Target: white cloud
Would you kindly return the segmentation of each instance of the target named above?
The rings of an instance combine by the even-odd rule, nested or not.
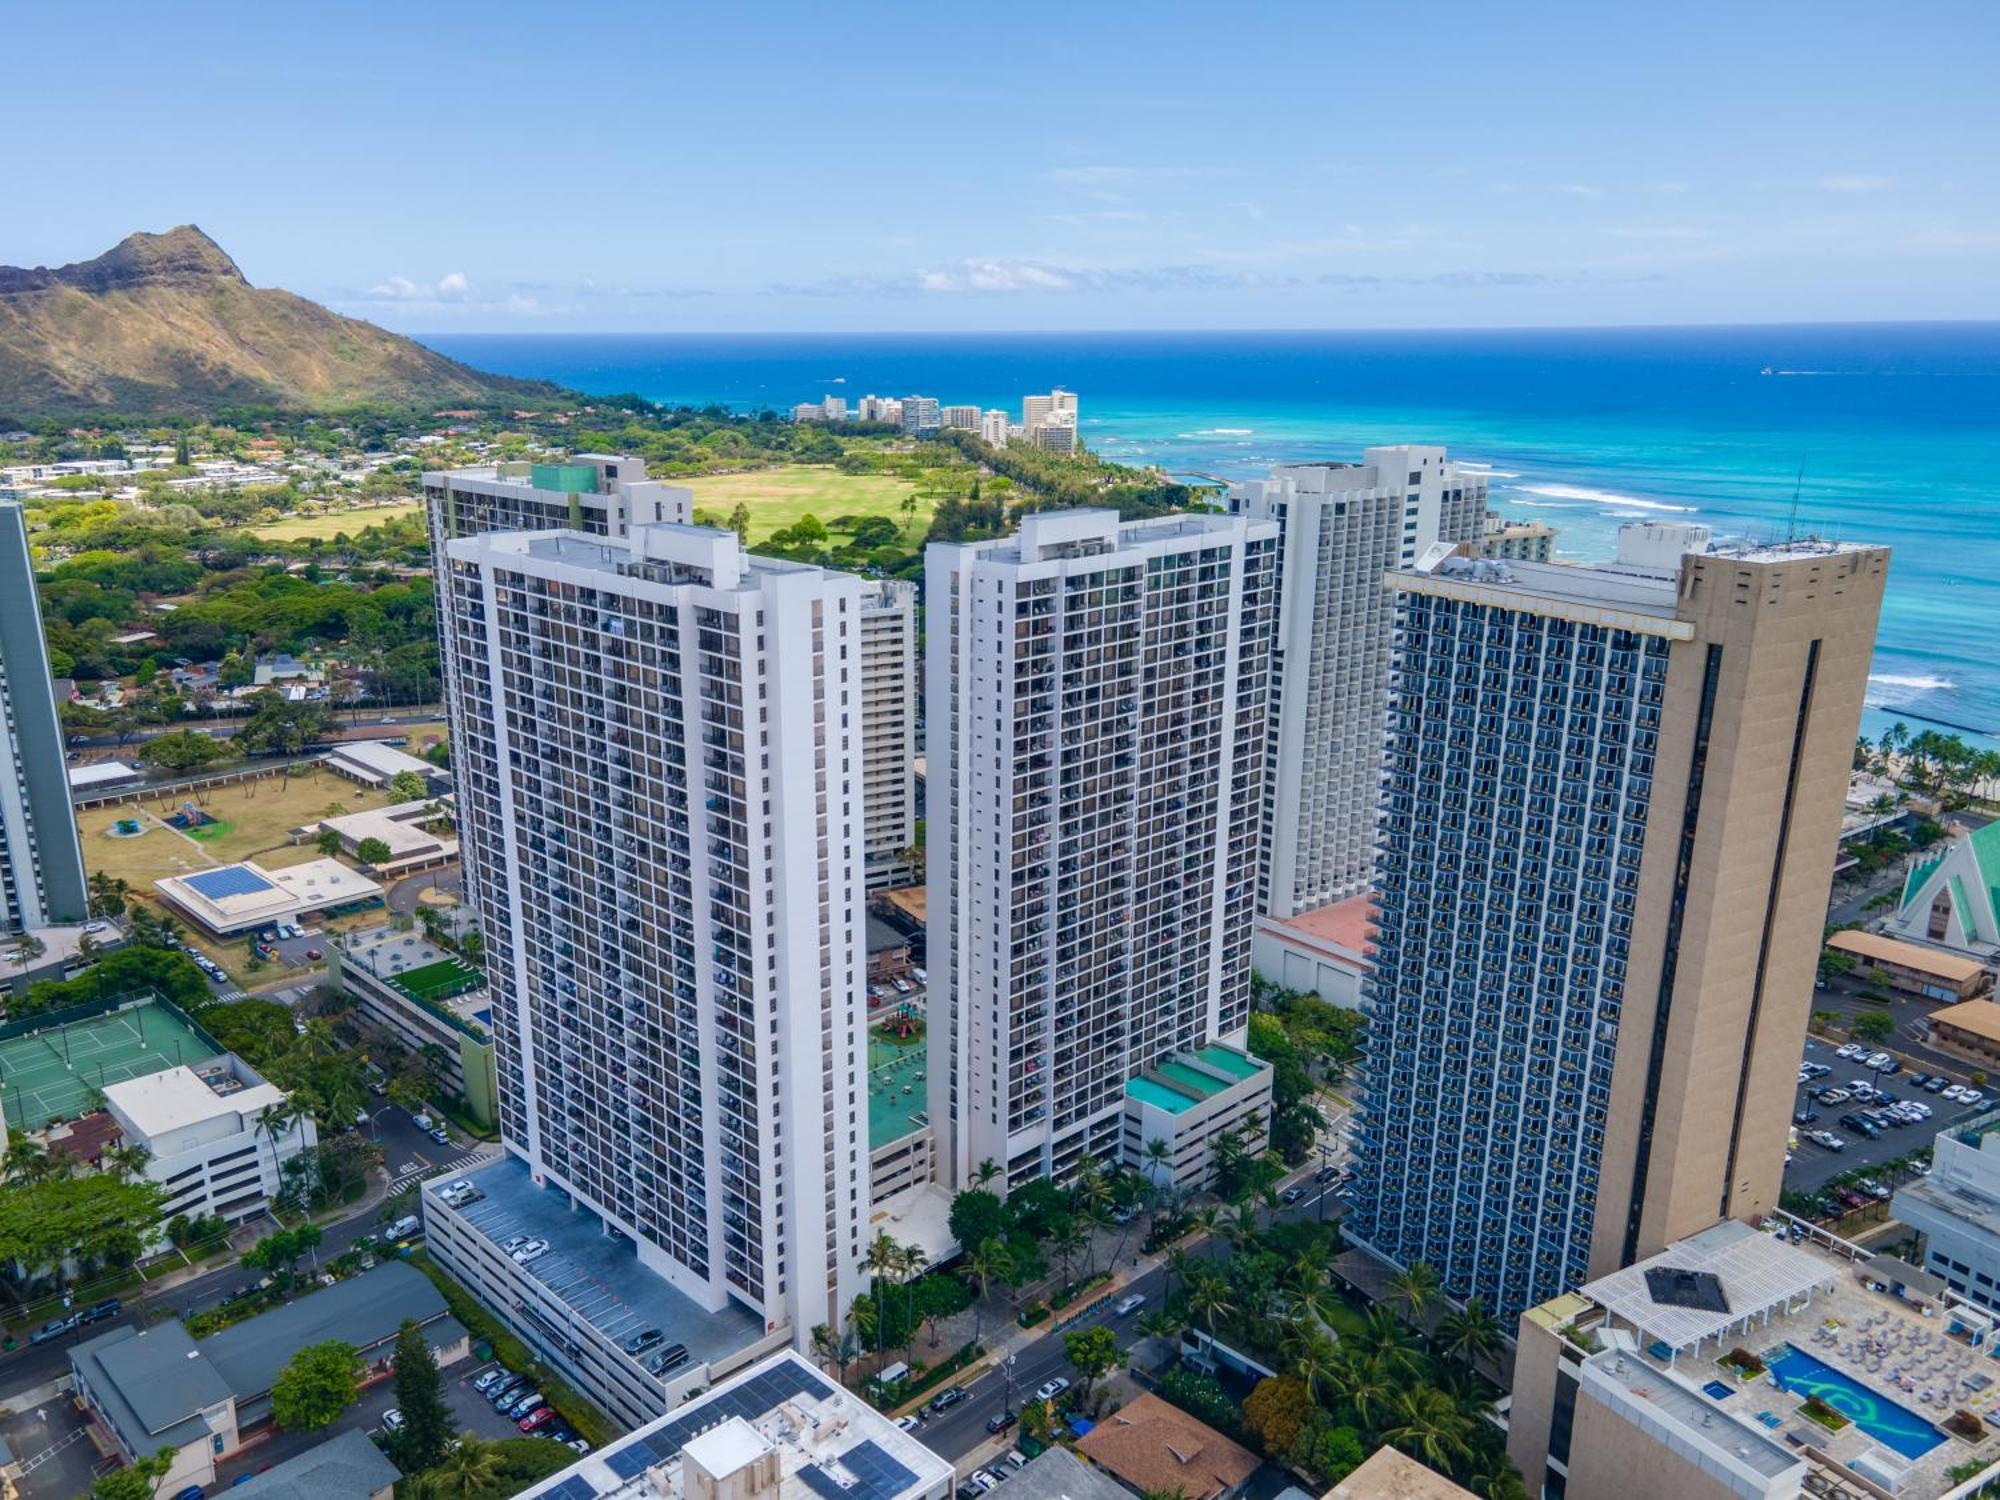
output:
[[[1882,175],[1862,174],[1823,176],[1818,185],[1827,192],[1856,193],[1882,191],[1892,188],[1895,184],[1894,178]]]
[[[390,275],[370,288],[370,299],[384,301],[422,303],[457,303],[475,300],[475,289],[464,272],[454,271],[446,274],[434,283],[418,282],[402,275]]]

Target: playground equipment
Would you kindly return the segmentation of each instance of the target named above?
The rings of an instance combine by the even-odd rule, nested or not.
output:
[[[192,800],[183,803],[181,810],[168,816],[165,820],[170,826],[182,831],[187,831],[206,826],[216,821],[212,815],[199,808]]]

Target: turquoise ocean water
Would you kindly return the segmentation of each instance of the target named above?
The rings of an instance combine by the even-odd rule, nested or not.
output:
[[[550,379],[594,393],[635,392],[658,401],[781,409],[826,395],[919,394],[1019,411],[1020,395],[1060,385],[1080,393],[1085,441],[1107,457],[1224,479],[1259,474],[1278,461],[1356,458],[1368,443],[1443,442],[1456,458],[1490,468],[1495,509],[1559,527],[1558,555],[1583,560],[1606,556],[1623,520],[1670,516],[1705,521],[1722,534],[1774,538],[1795,531],[1886,544],[1895,549],[1864,727],[1876,730],[1893,718],[1934,723],[2000,741],[2000,324],[1795,326],[1593,331],[1019,335],[434,335],[426,343],[485,369]]]

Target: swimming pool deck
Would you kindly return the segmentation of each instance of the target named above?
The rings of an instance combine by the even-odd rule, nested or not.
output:
[[[1671,1363],[1642,1345],[1625,1358],[1679,1377],[1701,1407],[1723,1411],[1803,1457],[1800,1441],[1814,1445],[1837,1464],[1849,1465],[1874,1450],[1889,1470],[1909,1466],[1898,1493],[1902,1500],[1934,1500],[1955,1488],[1946,1471],[1973,1459],[2000,1463],[2000,1360],[1948,1335],[1948,1316],[1926,1317],[1894,1296],[1872,1291],[1859,1280],[1855,1263],[1826,1255],[1837,1280],[1794,1311],[1774,1309],[1769,1319],[1733,1342],[1772,1364],[1789,1344],[1848,1379],[1884,1407],[1899,1407],[1931,1424],[1942,1423],[1962,1408],[1977,1414],[1988,1433],[1976,1444],[1934,1428],[1942,1441],[1918,1458],[1907,1458],[1854,1422],[1833,1433],[1802,1415],[1803,1394],[1782,1389],[1768,1372],[1746,1382],[1716,1362],[1732,1345],[1683,1351]],[[1702,1390],[1711,1381],[1725,1385],[1729,1393],[1720,1401]],[[1987,1381],[1975,1390],[1966,1381]]]
[[[871,1029],[868,1044],[869,1146],[872,1152],[921,1128],[927,1117],[927,1044],[921,1039],[903,1046],[884,1040]]]

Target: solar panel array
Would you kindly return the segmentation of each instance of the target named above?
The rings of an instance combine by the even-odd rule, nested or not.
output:
[[[183,877],[185,884],[210,901],[217,901],[238,896],[257,894],[275,889],[275,885],[240,865],[215,870],[198,872]]]
[[[785,1402],[806,1393],[820,1400],[834,1394],[831,1384],[789,1360],[717,1396],[702,1402],[697,1408],[602,1456],[603,1460],[622,1481],[630,1479],[676,1456],[693,1437],[734,1416],[753,1423]],[[842,1496],[855,1496],[857,1491],[842,1491]]]
[[[573,1475],[544,1493],[543,1500],[596,1500],[598,1490],[589,1480],[580,1475]]]

